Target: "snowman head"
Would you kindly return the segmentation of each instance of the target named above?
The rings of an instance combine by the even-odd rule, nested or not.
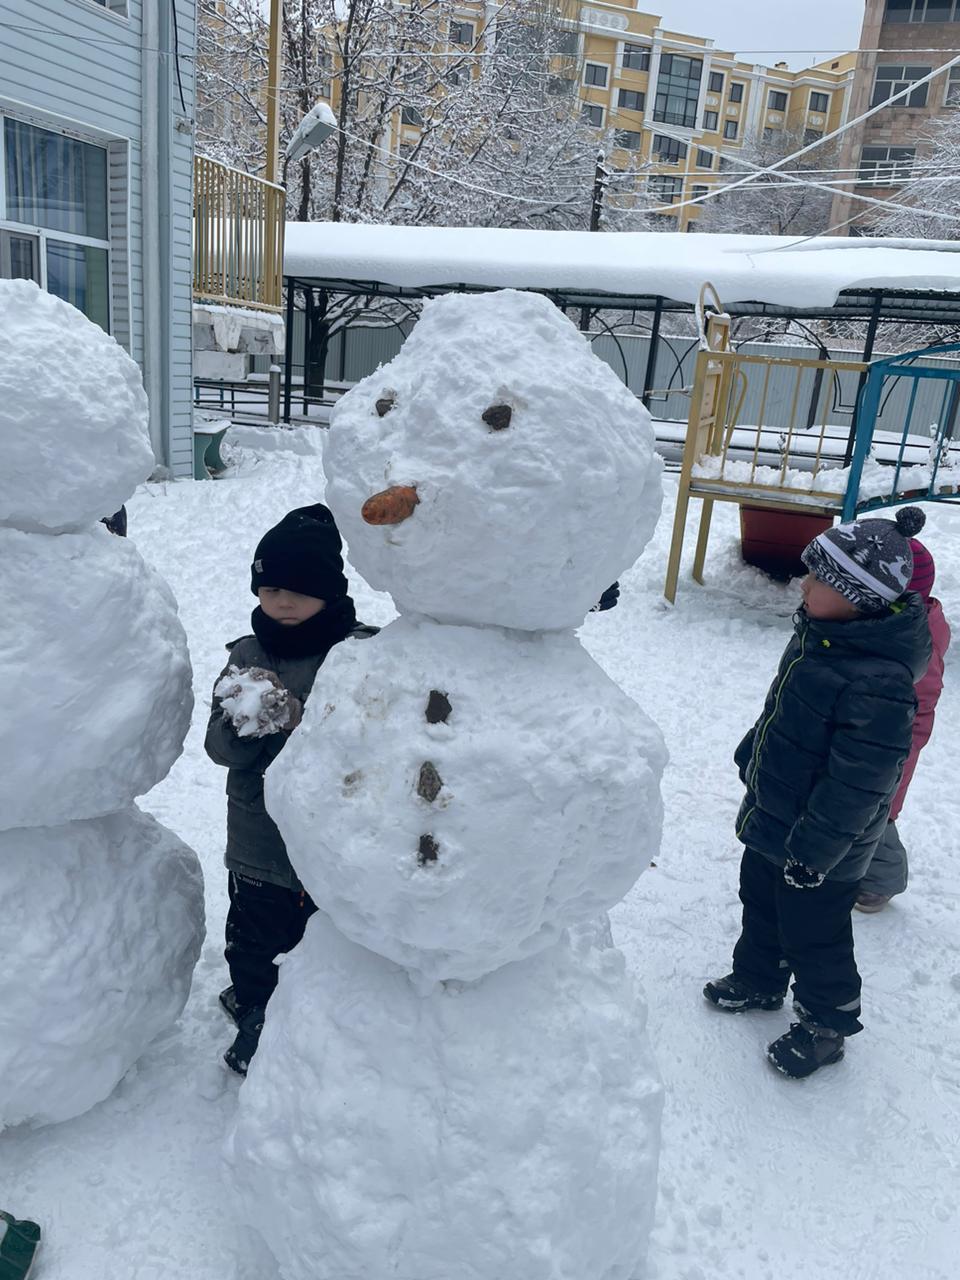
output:
[[[637,558],[652,533],[661,506],[660,471],[649,414],[551,301],[536,294],[504,291],[478,296],[451,295],[425,304],[422,317],[397,358],[351,390],[336,406],[324,450],[328,502],[347,541],[352,562],[373,587],[390,592],[400,612],[422,613],[439,621],[535,630],[575,627],[614,579]]]

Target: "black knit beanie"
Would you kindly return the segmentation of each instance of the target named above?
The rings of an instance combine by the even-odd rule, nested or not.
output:
[[[840,524],[819,535],[805,549],[801,559],[814,576],[835,590],[864,613],[880,612],[907,591],[913,570],[913,553],[908,539],[921,529],[925,522],[924,513],[917,507],[903,507],[893,520],[871,518]]]
[[[326,506],[317,504],[292,510],[262,537],[256,549],[251,569],[251,591],[256,595],[261,587],[284,589],[327,601],[348,595],[348,583],[344,573],[341,539],[332,515]]]

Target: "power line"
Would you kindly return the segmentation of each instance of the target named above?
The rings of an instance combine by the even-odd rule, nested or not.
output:
[[[932,70],[926,77],[909,83],[901,90],[837,129],[815,140],[771,165],[757,170],[758,176],[778,171],[785,165],[839,137],[895,102],[906,97],[918,88],[960,63],[960,55]],[[686,199],[673,205],[647,211],[653,213],[672,213],[677,209],[701,204],[710,199],[714,199],[727,192],[749,184],[753,179],[753,173],[735,182],[710,191],[703,196]],[[850,193],[851,197],[869,203],[883,205],[889,203]],[[730,162],[744,164],[743,160],[728,151],[726,157]],[[661,125],[660,132],[684,142],[689,140],[671,134]]]

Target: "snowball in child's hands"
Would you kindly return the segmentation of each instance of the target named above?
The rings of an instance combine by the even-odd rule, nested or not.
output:
[[[281,683],[274,672],[254,667],[241,669],[231,666],[215,687],[214,692],[221,701],[221,707],[240,737],[261,737],[282,731],[290,731],[301,721],[302,705]]]

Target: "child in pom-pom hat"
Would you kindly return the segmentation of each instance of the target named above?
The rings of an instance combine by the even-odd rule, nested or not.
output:
[[[767,1049],[771,1063],[785,1075],[800,1079],[843,1057],[844,1037],[860,1031],[860,981],[854,955],[851,914],[864,873],[882,836],[909,749],[916,704],[914,686],[929,664],[931,649],[924,602],[907,590],[914,568],[908,537],[922,526],[924,516],[915,508],[904,508],[894,521],[873,518],[837,526],[818,536],[802,554],[809,573],[803,584],[803,603],[762,714],[734,754],[746,791],[736,831],[745,846],[740,871],[742,931],[733,953],[733,972],[706,984],[703,994],[714,1007],[730,1012],[781,1008],[792,972],[797,1022]]]
[[[861,912],[875,913],[883,909],[892,897],[906,890],[908,877],[907,853],[896,826],[921,751],[929,740],[933,729],[936,707],[943,688],[944,660],[951,637],[951,630],[939,600],[932,596],[936,572],[934,559],[928,548],[916,538],[910,538],[910,545],[913,556],[913,573],[908,590],[918,593],[925,602],[933,652],[927,670],[916,685],[918,707],[913,726],[911,746],[898,789],[891,807],[888,824],[860,885],[855,907]],[[917,533],[923,526],[922,521],[917,527]]]

